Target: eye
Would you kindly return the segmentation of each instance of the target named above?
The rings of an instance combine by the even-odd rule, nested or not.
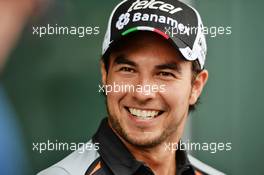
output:
[[[118,70],[120,71],[132,73],[136,72],[135,71],[133,68],[127,67],[122,67]]]
[[[169,72],[161,71],[163,72],[159,72],[158,75],[164,77],[174,77],[175,78],[176,77],[173,73]]]

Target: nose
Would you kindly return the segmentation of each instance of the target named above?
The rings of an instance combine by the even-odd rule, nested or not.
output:
[[[133,93],[132,92],[133,98],[133,99],[141,103],[144,103],[150,101],[156,97],[157,93],[157,88],[158,86],[153,83],[149,78],[142,77],[138,79],[137,84],[135,84],[135,89]]]

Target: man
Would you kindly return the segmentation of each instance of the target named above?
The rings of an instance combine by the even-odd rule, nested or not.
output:
[[[93,145],[93,149],[86,150],[81,153],[77,150],[66,158],[46,170],[42,171],[39,175],[128,175],[149,175],[154,174],[158,175],[205,174],[223,174],[188,155],[181,149],[167,149],[166,145],[173,143],[179,143],[189,113],[194,107],[208,79],[208,72],[204,68],[206,52],[206,42],[202,30],[203,25],[198,12],[191,7],[176,0],[166,0],[162,1],[150,0],[128,0],[120,3],[114,10],[110,18],[103,46],[103,54],[101,62],[102,81],[106,98],[108,117],[103,120],[98,130],[89,143]]]

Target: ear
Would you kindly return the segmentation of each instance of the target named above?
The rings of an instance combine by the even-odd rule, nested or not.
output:
[[[208,71],[206,70],[202,70],[197,76],[193,83],[192,88],[192,89],[189,101],[190,105],[194,105],[201,94],[202,91],[208,79]]]
[[[104,86],[106,84],[107,74],[107,73],[104,62],[102,61],[104,60],[100,60],[100,68],[101,70],[102,82]]]

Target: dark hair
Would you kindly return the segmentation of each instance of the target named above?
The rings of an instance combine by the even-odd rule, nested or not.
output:
[[[203,69],[201,69],[201,67],[197,60],[193,61],[192,62],[192,84],[193,84],[196,78]],[[195,104],[189,106],[189,111],[191,112],[195,111],[196,107],[200,102],[200,98],[199,96]]]

